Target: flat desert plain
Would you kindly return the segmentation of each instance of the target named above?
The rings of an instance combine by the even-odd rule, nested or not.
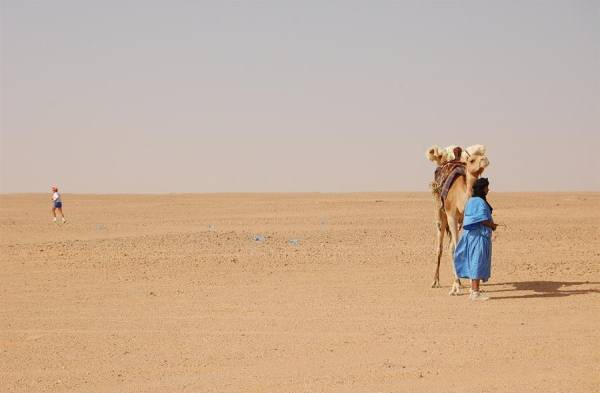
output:
[[[494,234],[492,279],[483,287],[493,299],[475,304],[465,296],[447,296],[452,279],[448,253],[442,261],[442,288],[430,289],[435,266],[433,201],[428,193],[335,194],[63,195],[67,224],[54,224],[50,218],[50,195],[5,195],[0,197],[1,272],[0,291],[0,391],[5,392],[594,392],[600,391],[600,193],[508,194],[490,193],[496,221],[507,224]]]

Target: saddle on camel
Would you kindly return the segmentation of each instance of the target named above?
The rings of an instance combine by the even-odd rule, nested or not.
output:
[[[433,194],[440,199],[442,206],[451,187],[455,180],[460,176],[466,176],[466,169],[465,171],[466,164],[461,161],[461,157],[463,149],[459,147],[455,147],[453,150],[454,155],[454,159],[451,160],[436,168],[434,175],[434,181],[430,184]]]

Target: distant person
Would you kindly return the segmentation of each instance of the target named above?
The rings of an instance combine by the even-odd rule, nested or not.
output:
[[[58,189],[55,185],[52,188],[52,201],[53,205],[52,209],[53,215],[53,221],[56,222],[57,220],[57,216],[56,211],[58,210],[62,218],[62,222],[66,224],[66,220],[64,214],[62,210],[62,201],[60,193],[59,194]]]
[[[489,191],[489,181],[485,178],[478,178],[473,186],[472,196],[467,202],[464,213],[463,232],[457,245],[454,257],[455,267],[458,277],[471,279],[471,288],[470,299],[475,301],[488,300],[489,298],[480,292],[480,281],[486,282],[491,275],[491,258],[492,252],[491,233],[497,229],[497,224],[493,222],[492,213],[493,209],[487,201],[486,197]]]

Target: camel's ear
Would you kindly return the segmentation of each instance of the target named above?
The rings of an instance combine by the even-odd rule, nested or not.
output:
[[[440,150],[439,146],[435,145],[433,146],[432,146],[426,151],[425,155],[427,159],[433,162],[438,162],[439,160],[440,154],[439,150]]]
[[[486,148],[484,145],[478,144],[479,145],[474,145],[470,146],[466,149],[467,151],[470,155],[480,155],[482,156],[486,154]]]

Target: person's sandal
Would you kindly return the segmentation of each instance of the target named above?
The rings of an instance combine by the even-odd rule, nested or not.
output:
[[[489,297],[483,294],[479,291],[472,291],[469,296],[469,299],[472,301],[484,301],[489,300]]]

